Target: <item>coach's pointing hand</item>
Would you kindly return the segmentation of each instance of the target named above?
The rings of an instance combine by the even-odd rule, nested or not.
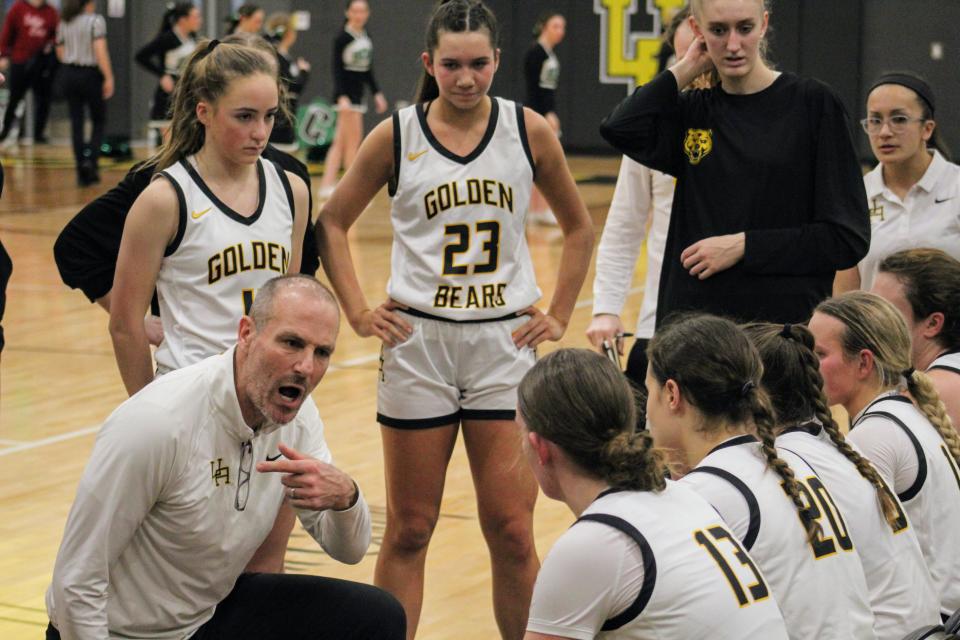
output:
[[[263,473],[285,473],[281,481],[286,488],[285,495],[294,508],[320,511],[328,509],[343,510],[350,508],[356,503],[359,493],[357,486],[349,476],[332,465],[309,457],[283,444],[279,444],[279,451],[287,459],[259,462],[256,467],[257,471]]]

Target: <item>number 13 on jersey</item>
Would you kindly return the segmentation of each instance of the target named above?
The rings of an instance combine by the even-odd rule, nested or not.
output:
[[[740,607],[769,598],[769,590],[762,575],[752,560],[731,532],[720,525],[694,531],[693,535],[696,542],[708,552],[728,582]],[[746,567],[749,571],[749,578],[752,582],[745,587],[738,574],[741,567]],[[727,557],[731,555],[735,562],[730,562]]]

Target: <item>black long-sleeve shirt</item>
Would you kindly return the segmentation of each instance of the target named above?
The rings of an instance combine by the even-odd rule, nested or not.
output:
[[[62,230],[54,245],[54,257],[63,282],[72,288],[79,288],[92,302],[104,296],[112,289],[115,269],[126,216],[137,197],[150,183],[154,171],[141,169],[141,165],[135,165],[118,185],[85,206]],[[282,168],[300,176],[310,188],[310,177],[306,167],[295,158],[268,145],[263,152],[263,157],[275,162]],[[312,221],[308,220],[302,251],[301,273],[313,275],[319,266]],[[308,214],[312,209],[312,191],[308,203]]]
[[[658,325],[673,312],[692,310],[728,315],[737,319],[777,322],[805,322],[819,302],[830,295],[835,271],[853,266],[864,256],[869,246],[870,224],[863,183],[842,103],[825,84],[788,73],[781,74],[770,87],[750,95],[734,95],[717,88],[679,93],[674,75],[668,70],[637,90],[613,110],[600,127],[604,138],[632,159],[677,178],[658,300]],[[680,256],[684,249],[703,238],[745,232],[744,257],[738,264],[703,281],[683,269]]]
[[[178,75],[185,60],[193,51],[195,43],[192,39],[181,40],[174,31],[170,30],[159,34],[136,52],[135,59],[138,64],[158,77],[168,74],[175,77]]]
[[[277,49],[277,59],[281,81],[286,85],[288,98],[288,107],[293,117],[291,121],[284,117],[278,112],[270,138],[270,142],[280,144],[290,144],[296,141],[295,125],[300,96],[309,79],[309,71],[300,68],[294,58],[285,56]]]
[[[524,60],[524,74],[526,90],[526,106],[543,115],[556,111],[555,98],[559,72],[559,64],[552,52],[548,53],[544,47],[538,42],[534,42],[525,55]]]

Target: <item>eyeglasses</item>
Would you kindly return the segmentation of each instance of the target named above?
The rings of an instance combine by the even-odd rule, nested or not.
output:
[[[235,500],[235,509],[238,511],[244,511],[249,496],[250,488],[250,478],[253,458],[252,451],[252,442],[246,441],[241,444],[241,455],[239,469],[239,478]]]
[[[926,118],[914,118],[904,115],[895,115],[885,119],[878,117],[869,117],[861,120],[860,123],[864,131],[869,134],[878,134],[886,123],[892,133],[902,133],[911,122],[925,122]]]

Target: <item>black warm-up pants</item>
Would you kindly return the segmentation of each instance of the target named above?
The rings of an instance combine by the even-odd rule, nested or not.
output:
[[[86,157],[95,165],[100,151],[106,119],[106,104],[103,98],[103,76],[98,68],[89,66],[63,65],[60,70],[61,78],[69,107],[71,126],[73,153],[78,166]],[[84,111],[85,107],[89,112],[92,123],[91,137],[89,143],[84,142]]]
[[[52,97],[53,75],[57,66],[52,54],[40,54],[25,63],[19,64],[11,63],[7,83],[10,92],[7,107],[0,132],[0,139],[6,138],[14,119],[17,108],[29,89],[33,88],[34,98],[34,139],[43,138],[49,114]]]
[[[214,616],[192,636],[191,640],[400,640],[405,638],[406,624],[404,611],[398,601],[385,591],[369,585],[330,578],[303,575],[265,574],[242,574],[230,594],[217,606]],[[60,635],[54,627],[48,626],[46,640],[60,640]]]

